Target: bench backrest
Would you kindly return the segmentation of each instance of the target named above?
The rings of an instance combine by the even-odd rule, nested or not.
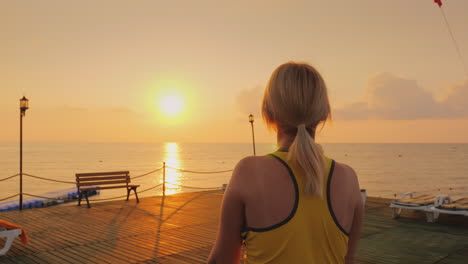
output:
[[[111,172],[106,172],[84,173],[76,173],[76,182],[78,190],[80,190],[80,187],[96,186],[109,185],[114,185],[116,186],[125,184],[127,187],[130,181],[129,171],[115,171]]]

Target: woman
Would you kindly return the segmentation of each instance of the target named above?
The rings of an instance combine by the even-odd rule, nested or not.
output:
[[[273,72],[263,98],[262,113],[267,125],[276,131],[279,150],[269,155],[245,158],[238,163],[225,193],[221,213],[220,226],[216,242],[210,256],[209,264],[239,263],[243,240],[245,245],[247,263],[353,263],[363,217],[363,205],[356,173],[348,166],[334,161],[324,155],[320,146],[315,143],[315,132],[318,125],[330,118],[330,108],[326,86],[320,74],[310,65],[291,62],[280,66]]]

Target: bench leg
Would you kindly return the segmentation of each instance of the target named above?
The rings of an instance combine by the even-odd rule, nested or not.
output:
[[[90,205],[88,197],[88,191],[86,191],[85,194],[85,196],[87,203],[88,208],[90,208]]]
[[[78,206],[81,206],[82,193],[83,192],[79,191],[78,202]]]
[[[127,188],[127,196],[126,201],[130,200],[129,199],[129,195],[130,195],[131,188]]]
[[[135,188],[132,188],[134,192],[136,197],[137,203],[139,203],[139,200],[136,189],[138,187],[133,187]]]

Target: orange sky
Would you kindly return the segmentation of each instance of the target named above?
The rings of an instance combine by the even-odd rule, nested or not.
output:
[[[316,66],[322,73],[328,84],[335,118],[332,125],[327,125],[320,135],[321,142],[468,142],[468,82],[440,12],[432,0],[408,1],[402,0],[374,1],[316,0],[201,1],[119,1],[115,0],[87,1],[1,1],[0,6],[0,106],[0,141],[18,141],[18,99],[25,94],[30,100],[31,109],[26,113],[24,139],[28,141],[219,142],[250,142],[250,128],[246,117],[251,111],[256,117],[256,135],[259,142],[274,142],[274,135],[269,133],[259,117],[259,106],[263,87],[276,66],[289,60],[306,61]],[[444,1],[444,9],[466,63],[468,63],[467,0]],[[162,115],[159,108],[160,98],[174,93],[185,101],[185,110],[177,119]]]

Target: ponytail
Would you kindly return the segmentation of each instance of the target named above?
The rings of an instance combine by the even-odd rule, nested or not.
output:
[[[304,194],[323,196],[325,167],[325,161],[323,152],[320,146],[314,142],[313,137],[308,133],[307,129],[315,130],[318,125],[326,121],[331,116],[331,112],[326,85],[320,73],[313,67],[304,63],[289,62],[279,66],[272,74],[265,90],[262,106],[262,114],[268,126],[277,130],[281,130],[289,136],[295,136],[291,132],[297,130],[294,141],[289,148],[288,160],[304,172]]]
[[[304,124],[302,124],[297,127],[297,134],[289,149],[288,159],[299,166],[303,170],[305,177],[305,181],[304,190],[305,194],[318,195],[316,196],[322,197],[323,193],[323,176],[325,169],[325,165],[323,152],[320,146],[314,142],[314,140],[308,133]]]

